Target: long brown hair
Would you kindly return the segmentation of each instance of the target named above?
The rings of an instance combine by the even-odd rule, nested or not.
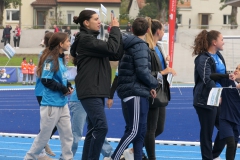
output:
[[[196,37],[194,41],[194,45],[192,46],[193,50],[194,50],[192,54],[193,56],[198,55],[209,51],[207,50],[211,47],[212,43],[213,40],[217,40],[217,39],[221,33],[219,31],[213,30],[212,30],[208,32],[207,30],[204,30],[200,32]]]
[[[53,66],[54,66],[52,71],[56,72],[57,71],[59,70],[59,63],[58,58],[60,53],[59,52],[60,48],[60,43],[64,43],[67,40],[68,36],[66,33],[58,32],[57,32],[53,34],[49,40],[48,45],[48,47],[44,50],[39,62],[37,69],[37,73],[38,77],[41,77],[42,73],[43,66],[46,59],[50,59],[48,60],[53,61]],[[64,62],[64,57],[63,60]]]
[[[163,26],[162,25],[160,21],[156,19],[151,19],[150,17],[146,17],[146,19],[148,22],[148,23],[150,30],[146,33],[145,38],[146,38],[146,42],[149,44],[149,48],[152,49],[154,49],[154,46],[156,46],[156,44],[154,44],[153,40],[153,36],[157,31],[159,29],[161,30]]]

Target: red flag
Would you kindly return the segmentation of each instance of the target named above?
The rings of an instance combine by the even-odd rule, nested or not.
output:
[[[173,61],[174,45],[174,40],[175,30],[176,16],[176,12],[177,0],[170,0],[169,3],[169,57],[170,55],[169,67],[172,67],[173,65]]]

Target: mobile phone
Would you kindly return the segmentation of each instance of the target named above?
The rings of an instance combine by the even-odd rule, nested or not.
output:
[[[115,17],[115,15],[113,10],[111,10],[111,12],[113,16],[114,19]]]

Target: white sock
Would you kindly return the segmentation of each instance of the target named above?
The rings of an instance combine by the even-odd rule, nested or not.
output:
[[[39,155],[38,157],[42,157],[46,156],[46,153],[44,148]]]

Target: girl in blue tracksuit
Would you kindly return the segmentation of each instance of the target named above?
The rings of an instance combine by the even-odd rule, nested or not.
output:
[[[210,91],[214,87],[219,87],[220,85],[219,83],[215,83],[209,76],[213,73],[226,73],[226,68],[224,59],[222,55],[219,51],[223,49],[224,42],[223,41],[223,37],[221,33],[215,30],[209,31],[204,30],[198,34],[195,39],[193,49],[193,56],[197,56],[195,59],[194,77],[195,85],[193,91],[193,105],[196,110],[199,120],[201,129],[200,130],[200,143],[202,158],[204,160],[212,160],[218,157],[224,148],[225,144],[223,140],[222,142],[219,137],[219,132],[215,139],[214,146],[212,146],[212,137],[214,126],[219,129],[219,119],[218,119],[220,111],[219,107],[211,106],[207,105],[207,101]]]
[[[41,78],[39,78],[36,76],[35,94],[36,97],[39,104],[39,106],[41,106],[42,96],[44,88],[43,84],[41,82]],[[53,34],[53,32],[47,32],[44,37],[44,45],[47,47],[45,48],[49,47],[48,42],[51,37]],[[48,144],[45,147],[45,149],[46,153],[52,156],[55,156],[55,153],[53,153]],[[55,126],[50,137],[51,138],[52,136],[57,130],[56,126]],[[41,51],[39,55],[39,60],[41,56],[43,51]]]
[[[30,149],[25,156],[25,160],[36,160],[39,154],[46,145],[48,141],[54,127],[57,126],[61,142],[62,148],[62,160],[69,160],[73,159],[71,148],[73,142],[73,138],[71,129],[70,116],[68,107],[67,102],[67,95],[71,94],[73,91],[70,84],[67,81],[67,75],[66,73],[67,69],[64,62],[64,54],[63,52],[69,50],[70,44],[67,34],[59,32],[53,34],[49,41],[49,48],[45,49],[40,59],[38,66],[37,73],[38,77],[41,77],[41,81],[44,86],[40,110],[41,121],[40,122],[40,132],[35,139]]]
[[[222,85],[224,87],[230,87],[228,88],[224,88],[222,91],[222,95],[221,110],[219,118],[219,131],[220,139],[223,139],[226,145],[227,145],[226,154],[225,153],[226,160],[233,160],[235,159],[236,151],[240,133],[240,107],[239,109],[240,103],[240,90],[236,88],[237,86],[240,82],[240,66],[239,64],[234,72],[234,77],[235,81],[231,80],[231,76],[228,75],[230,74],[211,74],[210,78]]]

